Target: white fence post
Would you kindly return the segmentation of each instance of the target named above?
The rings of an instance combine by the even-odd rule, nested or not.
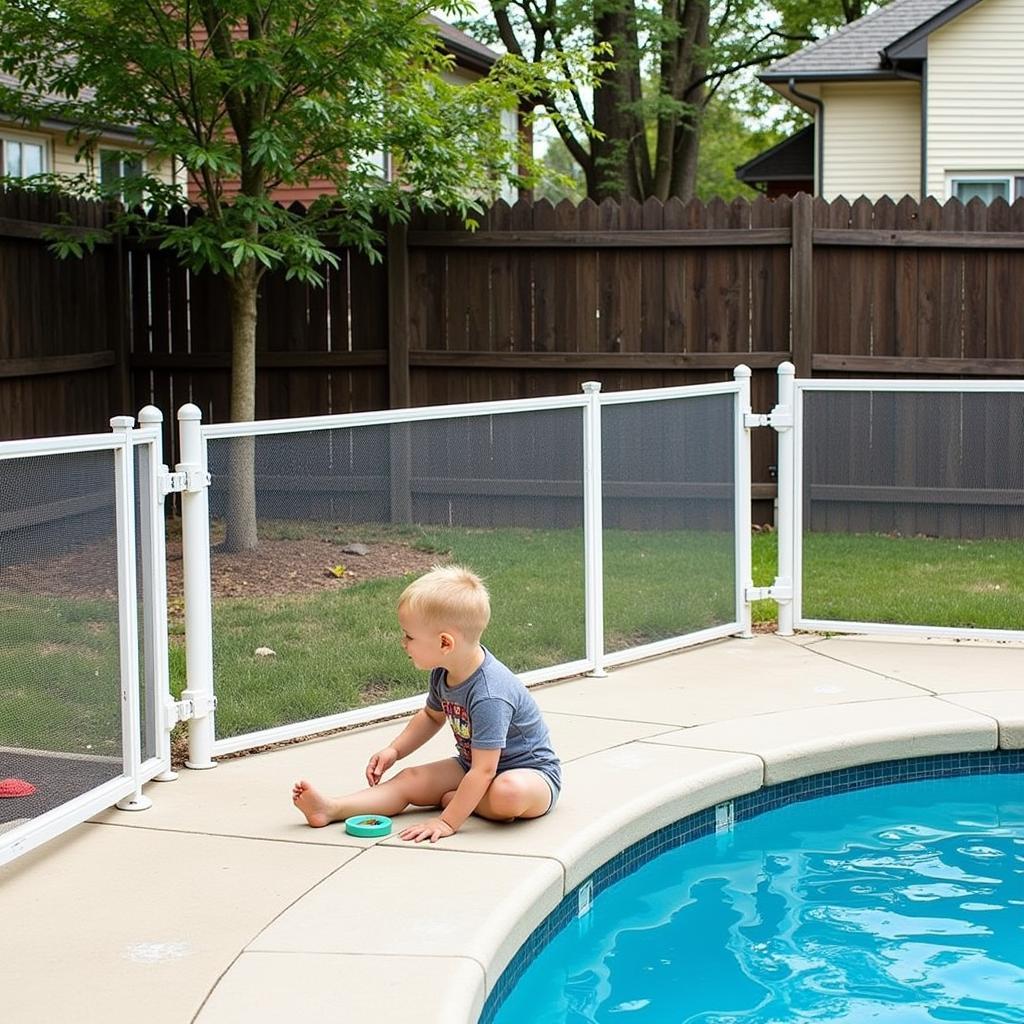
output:
[[[138,481],[140,516],[140,538],[143,555],[141,561],[143,576],[143,629],[146,690],[146,727],[155,736],[157,757],[165,768],[153,778],[155,782],[175,781],[178,776],[171,768],[170,732],[166,707],[173,702],[170,693],[168,651],[165,517],[164,512],[165,495],[159,482],[168,469],[163,463],[162,429],[163,415],[159,408],[149,405],[139,411],[138,420],[140,427],[153,429],[155,436],[151,446],[151,462],[148,479]]]
[[[204,442],[201,430],[201,410],[193,404],[185,404],[178,411],[181,462],[177,463],[176,470],[186,475],[185,489],[182,493],[182,533],[186,669],[187,686],[181,698],[190,703],[192,711],[188,723],[189,750],[186,766],[192,769],[208,769],[216,766],[212,753],[215,735],[213,713],[215,702],[213,687],[212,613],[208,484]]]
[[[111,429],[122,436],[122,443],[115,451],[115,507],[117,546],[118,588],[119,650],[121,692],[122,752],[125,772],[137,784],[134,792],[118,801],[116,805],[121,810],[140,811],[152,807],[152,801],[141,792],[141,730],[138,634],[136,555],[135,478],[133,431],[134,417],[118,416],[110,420]]]
[[[735,466],[734,502],[736,614],[741,630],[739,635],[745,638],[752,637],[752,609],[746,590],[753,587],[751,534],[752,530],[751,429],[746,418],[751,412],[751,369],[743,363],[734,368],[734,377],[739,389],[736,396],[734,438]]]
[[[602,511],[603,498],[600,382],[588,381],[581,385],[589,400],[584,411],[584,519],[586,656],[592,667],[589,675],[597,677],[607,676],[604,664],[603,536]]]
[[[795,431],[793,426],[777,427],[778,458],[776,527],[777,541],[777,575],[774,586],[782,594],[794,594],[794,546],[796,542],[795,531],[795,496],[796,474],[803,469],[796,464]],[[795,422],[796,408],[795,365],[787,361],[778,366],[778,411],[788,413],[789,422]],[[778,597],[778,635],[791,636],[794,631],[794,601],[791,597]]]

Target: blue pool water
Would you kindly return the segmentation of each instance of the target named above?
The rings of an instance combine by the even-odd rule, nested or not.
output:
[[[1024,1024],[1024,775],[1011,774],[961,777],[874,787],[793,804],[737,823],[729,834],[703,837],[662,854],[597,895],[588,914],[559,931],[528,968],[494,1017],[494,1024],[758,1024],[849,1022]]]

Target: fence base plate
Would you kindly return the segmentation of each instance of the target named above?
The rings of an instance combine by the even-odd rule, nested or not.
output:
[[[154,804],[151,799],[140,793],[125,798],[117,802],[115,806],[119,809],[125,811],[141,811],[149,809]]]

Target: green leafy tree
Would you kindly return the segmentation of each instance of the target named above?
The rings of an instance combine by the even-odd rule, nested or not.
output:
[[[476,32],[485,32],[526,61],[544,61],[588,38],[608,56],[591,94],[581,87],[561,96],[541,92],[532,97],[550,116],[566,148],[583,171],[588,195],[597,201],[607,196],[690,198],[696,191],[702,130],[708,121],[704,114],[721,90],[760,67],[879,5],[867,0],[578,0],[491,0],[489,14],[470,23]],[[586,130],[573,131],[573,122]]]
[[[231,420],[251,420],[255,414],[255,343],[258,287],[267,270],[283,270],[289,277],[319,285],[324,268],[337,262],[324,239],[372,252],[381,240],[376,223],[405,220],[413,204],[459,210],[470,224],[473,210],[522,168],[523,153],[501,130],[500,111],[518,108],[523,93],[559,93],[561,86],[548,64],[503,58],[490,75],[465,86],[446,79],[451,64],[425,14],[430,8],[408,0],[61,0],[4,0],[0,7],[0,69],[16,77],[21,86],[0,89],[0,108],[31,126],[52,117],[71,124],[83,158],[93,156],[104,130],[113,125],[133,126],[144,150],[145,172],[109,182],[108,193],[146,202],[145,213],[125,208],[111,229],[135,231],[173,253],[186,267],[223,274],[232,320]],[[239,551],[256,546],[252,447],[233,461],[228,546]],[[156,171],[174,161],[185,167],[206,213],[183,224],[167,215],[183,196]],[[275,189],[325,181],[326,187],[304,216],[274,203]],[[373,154],[390,153],[395,177],[383,181]],[[83,174],[74,184],[80,195],[101,192],[92,174]],[[57,239],[61,254],[81,252],[81,241]],[[450,15],[465,9],[455,0],[432,6]],[[68,180],[42,177],[37,186],[70,188]],[[585,80],[587,66],[568,70]]]
[[[735,104],[732,97],[722,96],[709,103],[703,114],[700,152],[695,189],[695,197],[705,202],[717,196],[728,201],[737,198],[755,199],[758,192],[735,177],[736,167],[784,139],[788,132],[776,126],[768,127],[752,126]]]
[[[543,153],[539,177],[534,189],[535,196],[547,199],[554,203],[567,199],[577,204],[586,196],[586,189],[581,170],[559,137],[548,140]]]

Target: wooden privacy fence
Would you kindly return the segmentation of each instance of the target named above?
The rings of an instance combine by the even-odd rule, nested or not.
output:
[[[71,231],[101,227],[110,215],[104,204],[12,191],[0,192],[0,440],[106,430],[110,417],[130,408],[131,396],[127,390],[128,336],[124,314],[128,296],[123,253],[118,245],[101,246],[87,259],[59,261],[48,252],[43,234],[60,221],[68,221]]]
[[[452,216],[416,214],[408,225],[388,228],[381,262],[344,250],[321,290],[267,274],[260,297],[257,415],[263,418],[577,392],[582,380],[599,379],[606,391],[723,380],[740,361],[753,367],[753,407],[767,410],[774,403],[776,365],[792,358],[800,376],[1024,376],[1024,202],[960,203],[823,200],[798,198],[700,202],[497,203],[470,233]],[[189,400],[201,405],[207,422],[228,419],[230,337],[225,290],[217,276],[187,273],[165,253],[126,245],[101,247],[83,262],[56,263],[43,250],[40,225],[57,220],[57,207],[9,193],[0,197],[0,437],[105,429],[109,414],[152,402],[168,412]],[[774,490],[774,438],[769,430],[754,434],[755,518],[768,519]],[[104,210],[84,205],[64,209],[82,225],[102,221]]]

